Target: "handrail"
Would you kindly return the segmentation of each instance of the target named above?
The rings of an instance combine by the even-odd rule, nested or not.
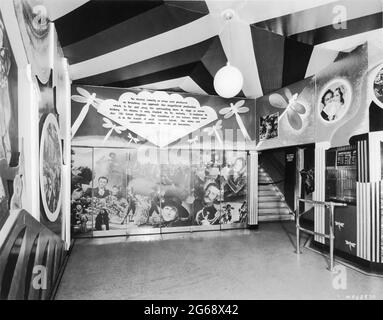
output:
[[[348,205],[344,203],[330,202],[313,200],[297,198],[296,201],[297,206],[296,215],[296,252],[298,255],[301,253],[300,248],[300,231],[302,231],[314,235],[321,236],[330,240],[330,252],[329,254],[330,258],[330,266],[328,270],[333,271],[334,261],[334,242],[335,238],[334,231],[334,207],[344,207]],[[309,203],[316,205],[321,205],[330,209],[329,226],[329,234],[321,233],[306,229],[300,226],[300,217],[307,213],[311,211],[309,210],[302,213],[299,212],[299,206],[300,202]]]
[[[28,299],[35,300],[50,299],[53,288],[55,284],[65,257],[65,243],[60,237],[38,221],[25,210],[12,210],[9,217],[0,232],[0,300],[15,300]],[[44,267],[46,272],[43,273],[46,281],[43,281],[46,285],[34,288],[33,284],[34,270],[37,265],[40,268]]]
[[[278,184],[285,181],[285,179],[281,179],[283,180],[279,180],[275,182],[274,181],[268,182],[261,182],[263,183],[258,182],[258,185],[273,185]]]

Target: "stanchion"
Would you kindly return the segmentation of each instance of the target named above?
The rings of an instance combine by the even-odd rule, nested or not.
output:
[[[333,271],[334,265],[334,242],[335,238],[334,231],[334,207],[339,206],[340,208],[348,205],[344,203],[339,203],[319,201],[303,199],[297,198],[296,215],[296,252],[298,255],[301,254],[300,245],[300,231],[313,235],[320,236],[329,239],[330,246],[329,259],[330,261],[328,269],[329,271]],[[325,208],[329,208],[329,234],[321,233],[309,230],[301,227],[300,224],[300,216],[301,216],[309,212],[310,210],[304,211],[306,212],[301,213],[299,208],[300,202],[309,203],[315,205],[321,205],[325,207]]]

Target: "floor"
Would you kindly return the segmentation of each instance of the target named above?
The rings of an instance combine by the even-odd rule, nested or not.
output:
[[[338,264],[339,271],[332,273],[327,270],[328,263],[327,258],[304,247],[302,255],[298,256],[294,253],[295,232],[293,223],[289,222],[262,223],[258,230],[233,230],[164,235],[85,239],[77,240],[71,254],[55,299],[160,299],[171,300],[184,299],[188,300],[199,299],[350,299],[383,299],[383,278],[368,276]]]

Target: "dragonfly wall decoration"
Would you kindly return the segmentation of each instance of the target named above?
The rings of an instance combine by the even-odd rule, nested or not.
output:
[[[85,103],[80,113],[75,121],[72,126],[71,130],[71,134],[72,138],[73,138],[86,116],[88,112],[91,105],[97,109],[102,100],[97,98],[95,93],[91,94],[86,90],[80,87],[75,88],[80,95],[72,95],[71,98],[74,101],[81,103]]]
[[[198,142],[199,138],[198,136],[193,137],[195,138],[188,139],[188,143],[191,144],[196,144]]]
[[[305,114],[306,110],[305,106],[300,102],[297,101],[299,96],[296,92],[293,96],[291,92],[287,87],[284,91],[286,97],[288,100],[287,102],[284,97],[278,93],[274,93],[269,96],[269,101],[272,106],[278,108],[282,109],[286,109],[287,117],[289,123],[292,128],[296,130],[301,130],[303,123],[300,115]]]
[[[103,141],[104,144],[108,138],[109,138],[113,131],[114,131],[119,134],[120,134],[127,129],[123,126],[117,126],[117,125],[112,123],[112,121],[107,118],[103,117],[104,123],[102,126],[105,128],[106,128],[110,129],[106,135]]]
[[[350,242],[352,241],[345,240],[345,245],[346,243],[347,247],[348,245],[351,252],[352,248],[355,248],[356,247],[356,243]]]
[[[249,107],[241,107],[243,106],[245,102],[244,100],[240,100],[234,104],[230,102],[230,107],[226,107],[221,109],[219,112],[222,115],[224,115],[224,118],[227,119],[234,115],[243,135],[247,140],[251,140],[251,139],[240,116],[239,114],[246,113],[249,111]]]
[[[342,230],[340,229],[344,227],[344,223],[343,223],[336,221],[335,222],[335,226],[339,228],[339,232],[340,231]]]
[[[128,136],[129,140],[128,144],[130,144],[132,141],[136,144],[140,141],[138,137],[133,137],[131,133],[129,131]]]
[[[222,127],[222,120],[218,120],[213,126],[209,127],[203,129],[204,132],[208,132],[206,133],[210,136],[212,136],[214,133],[221,146],[223,146],[223,142],[221,136],[219,132],[221,131]]]

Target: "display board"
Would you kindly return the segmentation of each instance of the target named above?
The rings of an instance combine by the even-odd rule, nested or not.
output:
[[[228,100],[215,96],[206,96],[182,93],[171,93],[160,91],[138,90],[72,85],[72,145],[99,147],[107,146],[135,148],[150,147],[165,148],[239,150],[249,150],[255,148],[255,111],[254,100],[233,98]]]
[[[247,217],[247,153],[243,151],[199,150],[184,150],[176,155],[173,149],[152,149],[151,156],[142,158],[136,149],[116,148],[83,148],[72,147],[72,231],[75,236],[95,236],[125,234],[140,234],[181,231],[221,229],[231,227],[246,227]]]

